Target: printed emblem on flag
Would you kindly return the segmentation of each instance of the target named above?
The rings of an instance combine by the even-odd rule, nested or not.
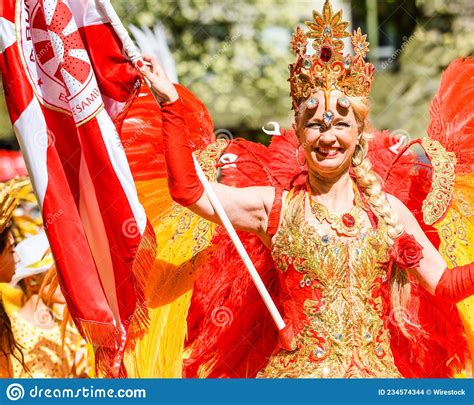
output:
[[[92,66],[67,1],[61,0],[43,0],[44,11],[41,0],[31,0],[23,2],[17,15],[17,31],[22,58],[36,94],[45,105],[73,115],[76,125],[84,122],[97,113],[103,105],[101,94],[94,76]]]

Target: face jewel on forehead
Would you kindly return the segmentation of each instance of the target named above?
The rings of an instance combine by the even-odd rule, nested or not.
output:
[[[350,106],[350,101],[345,97],[339,97],[337,100],[337,105],[343,108],[344,109],[348,109]]]
[[[316,109],[319,104],[319,100],[313,96],[306,101],[306,104],[307,108],[312,109]]]
[[[332,122],[334,118],[334,114],[332,111],[328,110],[323,113],[323,121],[326,127],[328,127]]]
[[[289,80],[292,99],[292,108],[296,110],[302,101],[308,100],[312,93],[321,90],[325,96],[325,110],[329,110],[330,93],[335,90],[342,92],[345,96],[368,96],[370,92],[374,68],[372,64],[365,61],[364,58],[369,50],[366,38],[358,27],[351,35],[347,30],[349,22],[342,20],[342,9],[334,14],[330,1],[326,0],[321,13],[313,10],[313,20],[304,22],[308,30],[298,26],[291,41],[291,48],[296,56],[296,62],[290,65],[290,76]],[[344,54],[344,45],[343,38],[350,37],[354,55]],[[308,45],[315,50],[312,54],[307,53]]]

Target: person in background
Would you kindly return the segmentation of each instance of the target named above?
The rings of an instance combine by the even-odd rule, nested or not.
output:
[[[37,225],[37,218],[30,217],[32,198],[31,185],[27,179],[14,179],[0,185],[0,376],[4,378],[22,378],[26,377],[43,378],[51,378],[85,377],[92,376],[92,363],[89,348],[68,319],[67,308],[59,287],[56,272],[45,234]]]

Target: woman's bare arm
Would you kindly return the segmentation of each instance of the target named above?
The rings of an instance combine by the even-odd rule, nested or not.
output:
[[[412,270],[425,289],[434,295],[439,281],[444,271],[447,267],[446,262],[438,251],[433,245],[421,228],[416,219],[408,208],[398,199],[392,195],[388,195],[388,199],[392,207],[395,211],[406,232],[412,235],[423,248],[423,257],[418,268]]]
[[[259,186],[253,187],[237,188],[217,183],[212,183],[213,188],[232,224],[238,229],[257,234],[262,238],[265,238],[269,215],[275,196],[275,188]],[[221,223],[205,192],[197,202],[187,207],[198,215],[211,221],[217,223]]]

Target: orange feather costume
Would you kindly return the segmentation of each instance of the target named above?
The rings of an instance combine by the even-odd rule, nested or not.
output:
[[[300,358],[281,356],[282,340],[228,236],[222,227],[214,225],[173,202],[167,189],[166,168],[162,152],[161,113],[149,91],[144,88],[131,107],[123,123],[122,135],[141,199],[153,224],[158,242],[158,250],[147,294],[151,312],[151,324],[148,332],[126,359],[128,375],[140,377],[233,377],[284,376],[285,361],[300,362]],[[376,133],[368,152],[377,174],[384,180],[384,190],[398,197],[414,214],[423,229],[451,268],[474,262],[474,251],[468,247],[474,242],[474,198],[473,181],[474,147],[473,102],[474,58],[455,60],[444,73],[439,90],[432,103],[428,137],[415,142],[422,144],[428,159],[419,156],[407,148],[395,155],[388,149],[395,142],[388,132]],[[391,307],[386,283],[378,282],[369,290],[381,316],[377,321],[383,336],[370,333],[373,360],[366,363],[365,373],[353,373],[346,376],[396,376],[426,378],[472,375],[472,360],[474,353],[474,298],[470,297],[455,305],[429,293],[411,277],[411,296],[406,315],[411,338],[406,338],[390,319],[396,309]],[[210,180],[234,186],[267,185],[288,190],[304,182],[305,172],[293,159],[298,140],[292,131],[285,131],[267,147],[243,140],[226,141],[214,139],[212,122],[205,106],[184,88],[178,87],[179,94],[189,112],[185,120],[195,152]],[[241,239],[277,306],[287,315],[292,312],[284,309],[292,305],[296,325],[308,325],[308,312],[302,312],[307,292],[295,288],[291,303],[285,297],[285,286],[279,276],[275,255],[255,235],[239,232]],[[383,363],[376,359],[378,343],[383,351],[391,350],[389,362]],[[237,160],[224,166],[218,159],[225,153],[237,155]],[[313,350],[311,361],[318,363],[324,356]],[[286,376],[305,376],[303,367]],[[382,276],[389,266],[381,266],[375,277]],[[140,143],[132,141],[140,127]],[[341,376],[328,371],[327,377]]]

